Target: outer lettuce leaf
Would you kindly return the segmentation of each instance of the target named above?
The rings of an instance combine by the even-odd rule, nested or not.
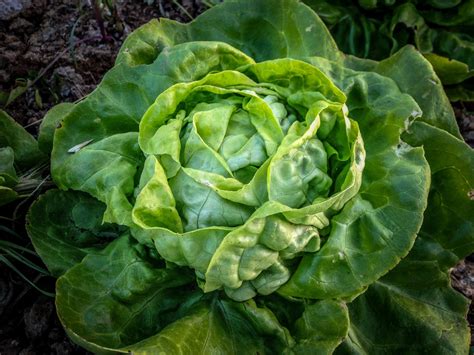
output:
[[[9,187],[14,186],[18,181],[18,177],[14,165],[14,150],[10,147],[0,148],[0,180],[2,184]]]
[[[72,153],[60,167],[60,173],[52,176],[60,176],[63,186],[89,193],[107,205],[107,209],[104,214],[104,222],[117,223],[123,225],[132,225],[130,213],[132,206],[128,198],[133,194],[134,184],[134,177],[143,161],[143,156],[137,145],[138,134],[134,132],[111,135],[95,143],[91,143],[76,153]],[[61,138],[55,138],[62,144]],[[56,177],[56,182],[60,179]]]
[[[14,189],[20,180],[19,175],[27,170],[38,166],[45,162],[46,158],[38,148],[38,143],[27,131],[5,112],[0,109],[0,206],[13,201],[22,196]]]
[[[17,123],[4,111],[0,110],[0,147],[10,147],[13,149],[15,156],[15,165],[18,170],[23,171],[32,167],[44,161],[45,157],[39,150],[37,141],[21,126]]]
[[[469,255],[474,248],[474,202],[471,197],[474,185],[474,154],[472,150],[466,143],[455,138],[444,131],[421,122],[416,122],[404,136],[404,140],[414,146],[423,145],[426,156],[430,164],[432,176],[428,209],[426,210],[424,223],[420,233],[423,239],[438,243],[443,251],[437,258],[441,270],[446,271],[457,263],[457,261]]]
[[[10,188],[5,186],[0,186],[0,206],[4,205],[17,199],[18,197],[18,193]]]
[[[374,70],[376,72],[392,79],[396,82],[401,91],[411,95],[419,105],[422,111],[422,115],[421,120],[429,124],[440,128],[450,133],[458,138],[461,138],[454,114],[448,99],[438,78],[433,69],[428,61],[423,59],[419,52],[410,46],[406,46],[389,58],[378,63]],[[406,74],[409,70],[412,74],[410,75]]]
[[[470,70],[468,65],[460,61],[446,58],[442,56],[432,53],[423,54],[436,70],[436,73],[442,82],[446,85],[452,85],[461,83],[466,80],[474,76],[474,69]]]
[[[149,257],[145,249],[131,240],[129,236],[124,235],[108,245],[104,251],[96,255],[90,254],[58,280],[57,289],[57,301],[58,313],[66,328],[79,337],[86,335],[89,342],[116,348],[138,341],[162,328],[168,316],[172,315],[187,294],[187,290],[179,292],[174,292],[176,288],[190,282],[189,273],[177,269],[169,270],[160,268],[160,262]]]
[[[337,59],[341,56],[333,39],[319,17],[305,5],[296,0],[282,0],[262,1],[243,0],[239,1],[227,1],[219,6],[210,9],[187,25],[161,18],[160,22],[153,21],[128,36],[117,58],[117,63],[126,62],[133,65],[145,62],[150,63],[160,52],[163,47],[191,41],[218,41],[227,43],[239,49],[257,61],[286,57],[295,58],[318,55],[333,60]]]
[[[0,206],[15,200],[18,196],[18,193],[11,188],[17,184],[18,178],[14,166],[14,150],[10,147],[0,148]]]
[[[349,328],[349,320],[347,308],[345,303],[331,300],[325,300],[306,307],[301,317],[295,323],[295,333],[298,340],[297,344],[292,350],[297,354],[332,354],[336,348],[347,335]]]
[[[460,139],[461,137],[459,130],[454,114],[453,110],[437,76],[429,62],[412,46],[406,46],[401,49],[390,57],[379,62],[364,60],[350,56],[346,58],[345,65],[355,70],[372,71],[390,78],[396,82],[401,91],[413,97],[422,110],[422,115],[421,120],[449,132]],[[407,70],[412,71],[410,75],[406,75]]]
[[[13,150],[9,147],[0,148],[0,206],[8,203],[15,200],[18,196],[18,193],[12,189],[18,182],[18,178],[14,166],[14,154]]]
[[[116,226],[102,224],[102,219],[106,207],[100,202],[86,194],[72,191],[66,192],[58,190],[50,190],[35,201],[31,207],[27,216],[27,230],[35,248],[53,276],[59,277],[72,267],[80,262],[87,254],[96,254],[105,246],[118,236],[119,231]]]
[[[449,269],[460,259],[471,253],[474,248],[474,220],[474,203],[468,196],[474,185],[474,155],[469,147],[444,131],[421,122],[417,122],[411,126],[403,138],[413,146],[423,145],[432,173],[432,182],[428,206],[421,231],[411,252],[395,269],[369,287],[368,291],[354,301],[349,306],[351,324],[347,340],[338,349],[338,353],[414,353],[422,351],[441,353],[468,353],[470,339],[466,317],[469,301],[450,287]],[[376,326],[383,313],[386,320],[383,327]]]
[[[385,354],[430,352],[439,354],[468,353],[470,339],[466,317],[468,305],[468,301],[449,286],[449,277],[446,273],[442,273],[422,256],[420,259],[402,261],[397,268],[379,281],[370,286],[368,290],[349,305],[350,323],[349,335],[344,343],[337,349],[336,353],[365,354]],[[413,251],[421,254],[431,251],[432,245],[422,243],[422,239],[418,239]],[[413,278],[408,281],[407,275]]]
[[[53,148],[53,144],[54,134],[55,130],[60,127],[62,119],[76,106],[72,103],[67,102],[65,103],[61,103],[55,106],[47,112],[41,123],[39,133],[38,139],[38,143],[39,147],[43,153],[50,155]]]
[[[280,325],[273,314],[265,308],[257,307],[251,300],[244,303],[239,303],[215,299],[207,301],[202,301],[193,305],[193,309],[188,311],[182,318],[169,325],[157,335],[126,348],[137,354],[151,354],[161,351],[168,353],[208,354],[216,352],[230,354],[235,354],[243,352],[249,353],[280,353],[291,347],[294,342],[287,330]]]

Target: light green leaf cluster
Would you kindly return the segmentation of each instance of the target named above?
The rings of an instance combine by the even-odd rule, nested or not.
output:
[[[466,301],[449,287],[447,269],[474,248],[474,206],[468,195],[474,184],[473,151],[460,140],[454,116],[440,82],[427,60],[412,47],[406,47],[385,61],[376,62],[343,56],[316,13],[297,0],[232,0],[212,8],[187,25],[163,19],[146,24],[128,36],[113,67],[95,91],[78,103],[56,108],[47,115],[39,141],[46,150],[52,145],[51,162],[53,178],[60,190],[50,190],[33,205],[28,216],[28,230],[37,251],[58,279],[56,304],[61,321],[73,340],[96,353],[250,353],[377,353],[381,352],[408,353],[427,348],[434,352],[467,352]]]

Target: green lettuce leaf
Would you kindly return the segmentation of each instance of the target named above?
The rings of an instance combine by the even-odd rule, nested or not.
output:
[[[56,129],[60,127],[62,118],[68,114],[74,107],[73,103],[65,102],[67,103],[61,103],[55,106],[47,112],[41,123],[39,131],[38,142],[39,147],[43,153],[50,155],[53,147],[54,133]]]
[[[18,177],[14,165],[14,150],[10,147],[4,147],[0,149],[0,206],[8,203],[15,200],[18,196],[18,193],[12,189],[18,182]]]
[[[152,21],[131,34],[124,43],[117,58],[117,63],[125,62],[131,65],[151,63],[163,49],[181,43],[196,41],[217,41],[227,43],[234,47],[238,48],[258,62],[269,59],[289,57],[295,58],[316,55],[324,56],[334,61],[341,56],[333,39],[319,17],[305,5],[296,0],[265,1],[247,1],[243,3],[239,1],[227,1],[217,7],[208,10],[189,24],[183,24],[167,19]]]
[[[18,184],[23,182],[22,174],[30,173],[46,161],[46,156],[39,150],[37,141],[27,131],[5,112],[0,109],[0,206],[13,201],[23,196],[24,192],[22,188],[18,188]]]
[[[95,199],[86,194],[72,191],[68,192],[52,189],[36,200],[31,207],[27,216],[27,230],[32,239],[35,248],[53,276],[59,277],[83,259],[87,254],[96,254],[112,240],[118,236],[120,230],[115,226],[102,224],[102,218],[105,211],[105,206]]]
[[[39,151],[37,142],[22,126],[15,122],[13,118],[9,116],[6,112],[0,110],[0,147],[11,147],[15,155],[15,165],[21,172],[32,167],[45,160],[45,156]]]
[[[349,305],[350,323],[349,337],[339,349],[337,353],[368,353],[391,352],[411,353],[424,351],[446,353],[467,352],[470,342],[470,338],[466,318],[469,301],[450,287],[449,269],[455,265],[457,261],[471,253],[473,249],[474,222],[471,218],[474,214],[474,205],[469,195],[474,185],[474,157],[470,148],[464,143],[444,131],[421,122],[416,122],[404,136],[405,140],[414,146],[423,145],[432,173],[432,181],[428,206],[421,231],[410,254],[392,271],[369,287],[368,291]],[[385,322],[383,327],[375,326],[379,321]]]

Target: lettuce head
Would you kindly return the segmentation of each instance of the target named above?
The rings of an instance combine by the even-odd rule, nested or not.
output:
[[[164,19],[151,21],[131,34],[124,43],[115,64],[95,91],[79,102],[48,114],[44,127],[60,126],[42,131],[43,141],[52,142],[51,171],[58,189],[48,191],[35,202],[28,215],[28,231],[37,250],[52,273],[57,276],[56,305],[61,322],[73,340],[95,353],[178,354],[289,353],[462,353],[468,350],[467,300],[450,287],[448,270],[460,259],[474,250],[473,216],[474,154],[460,137],[451,106],[429,62],[410,45],[384,60],[375,63],[342,54],[322,22],[310,8],[296,0],[237,0],[215,6],[187,25]]]

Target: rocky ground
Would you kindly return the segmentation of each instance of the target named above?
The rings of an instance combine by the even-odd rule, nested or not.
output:
[[[34,134],[44,114],[55,104],[66,101],[76,101],[93,90],[107,70],[112,66],[123,39],[134,29],[153,18],[166,17],[183,22],[189,21],[207,8],[203,1],[198,0],[96,1],[103,4],[113,2],[114,6],[94,7],[95,1],[88,0],[3,0],[4,6],[0,5],[0,107],[10,100],[5,110]],[[58,320],[54,308],[54,299],[37,291],[9,267],[0,262],[0,354],[83,354],[88,353],[69,341]],[[474,296],[474,257],[470,256],[451,271],[453,286],[472,300]],[[474,147],[474,108],[457,103],[454,108],[463,136],[470,145]],[[6,211],[7,215],[15,218],[11,228],[24,245],[28,245],[28,240],[23,229],[25,205],[18,211]],[[22,271],[44,291],[53,293],[55,280],[37,273],[34,269]],[[468,317],[472,326],[474,322],[474,311],[472,307]]]

